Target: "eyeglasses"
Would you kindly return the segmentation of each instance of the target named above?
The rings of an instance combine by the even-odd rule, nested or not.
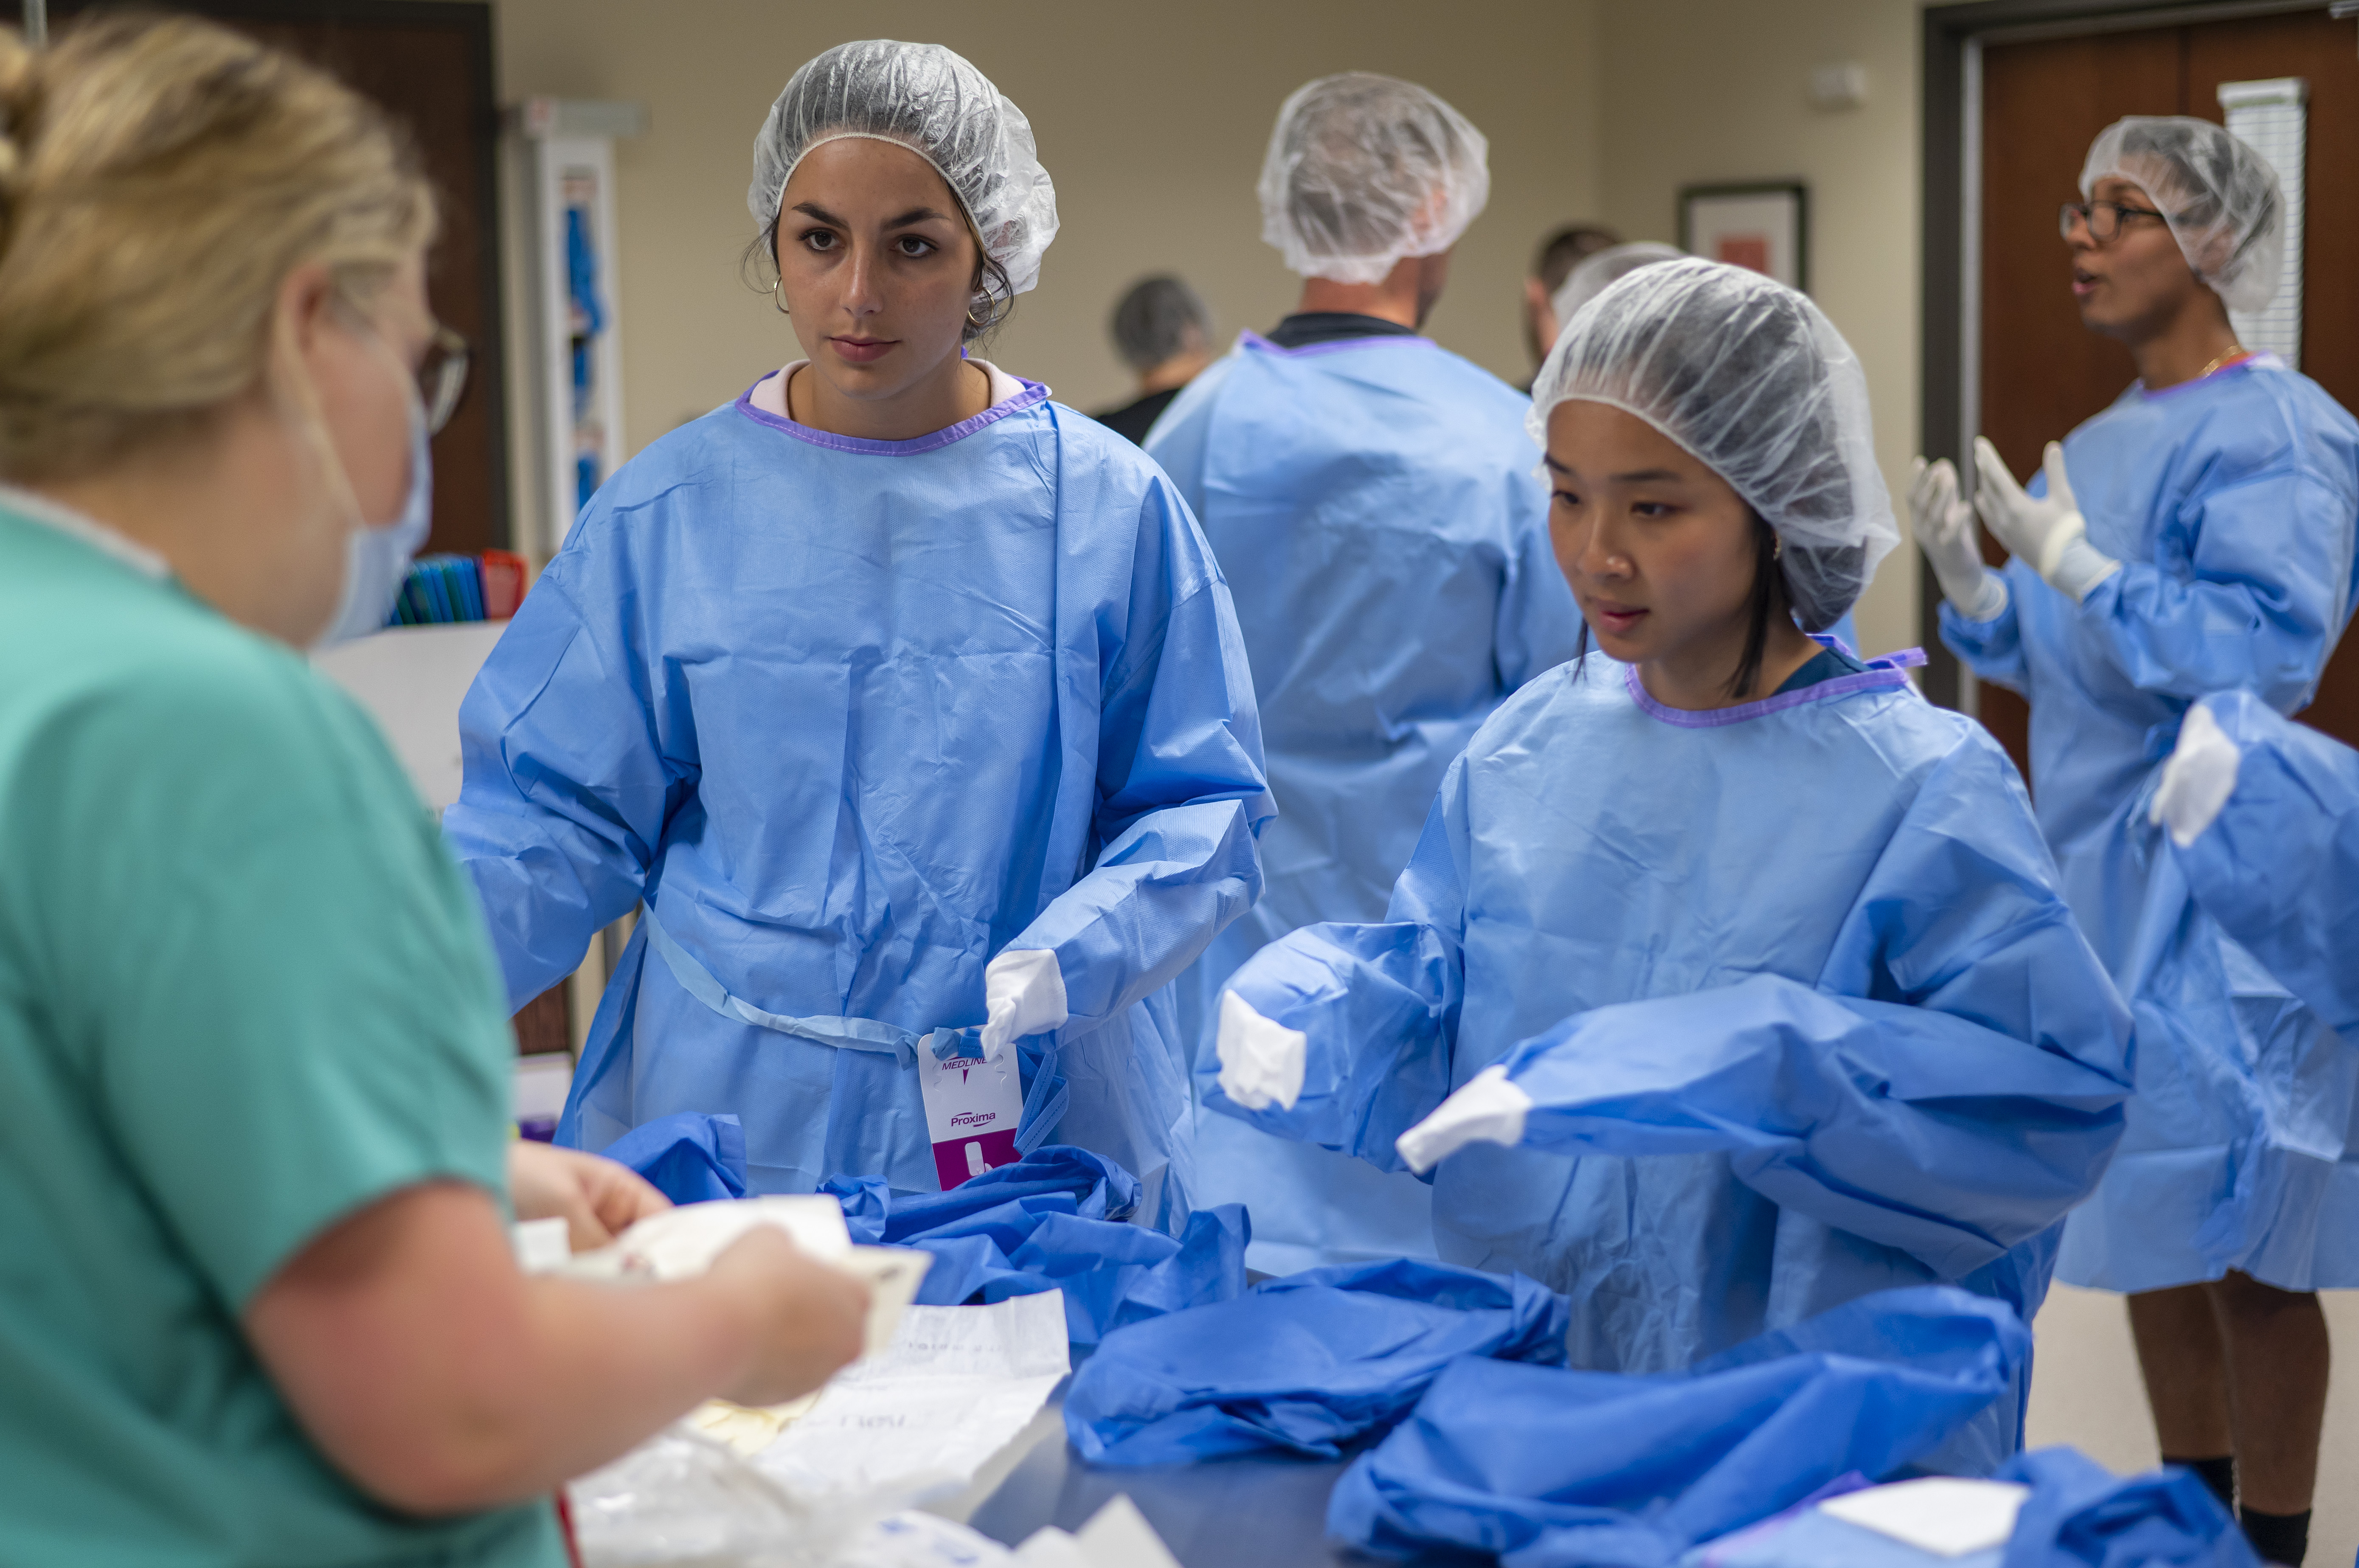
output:
[[[466,389],[471,362],[471,347],[462,336],[447,327],[438,326],[416,374],[420,397],[426,411],[429,434],[439,433],[454,415]]]
[[[2071,240],[2076,218],[2085,224],[2092,240],[2100,245],[2109,243],[2120,233],[2124,220],[2133,217],[2163,219],[2166,215],[2157,210],[2139,208],[2109,201],[2063,203],[2060,212],[2060,234],[2067,240]]]

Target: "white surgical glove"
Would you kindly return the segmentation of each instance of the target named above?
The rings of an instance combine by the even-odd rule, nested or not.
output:
[[[992,960],[985,972],[987,1018],[980,1041],[985,1061],[997,1061],[1016,1039],[1060,1028],[1070,1019],[1067,996],[1054,952],[1047,950],[1008,950]]]
[[[1223,992],[1216,1047],[1220,1065],[1219,1086],[1229,1098],[1246,1110],[1263,1110],[1275,1104],[1290,1112],[1299,1098],[1306,1074],[1308,1038],[1303,1031],[1288,1029],[1263,1016],[1234,991]]]
[[[2213,822],[2234,790],[2242,754],[2206,708],[2199,704],[2188,711],[2174,751],[2166,763],[2148,814],[2150,822],[2166,826],[2174,844],[2182,850],[2190,847]]]
[[[1397,1150],[1411,1170],[1421,1174],[1471,1142],[1484,1141],[1514,1147],[1521,1142],[1532,1100],[1528,1094],[1507,1078],[1505,1067],[1493,1063],[1445,1099],[1439,1108],[1397,1138]]]
[[[1947,458],[1929,463],[1921,455],[1915,461],[1908,499],[1914,538],[1931,567],[1948,602],[1969,620],[1991,621],[2006,608],[2009,597],[2003,578],[1989,570],[1981,554],[1973,507],[1962,498],[1956,469]]]
[[[2017,483],[1993,444],[1984,437],[1975,441],[1978,481],[1974,505],[1990,530],[2010,552],[2032,566],[2045,580],[2078,602],[2121,565],[2086,543],[2086,524],[2074,501],[2060,444],[2049,442],[2042,462],[2048,483],[2048,495],[2035,499]]]

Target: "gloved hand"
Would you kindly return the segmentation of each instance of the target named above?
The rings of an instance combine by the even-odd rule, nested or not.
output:
[[[2182,850],[2190,848],[2215,819],[2234,792],[2241,763],[2241,752],[2204,705],[2198,703],[2186,713],[2175,749],[2165,765],[2148,815],[2150,822],[2167,827],[2173,843]]]
[[[1974,504],[1986,527],[2010,552],[2033,566],[2041,577],[2078,602],[2121,565],[2086,543],[2086,523],[2074,502],[2060,446],[2050,441],[2044,452],[2043,469],[2048,480],[2048,495],[2036,499],[2018,485],[1994,445],[1984,437],[1975,441],[1978,483]]]
[[[1929,463],[1921,455],[1915,461],[1908,500],[1914,538],[1928,560],[1948,601],[1968,620],[1991,621],[2005,609],[2009,597],[2003,578],[1989,570],[1982,558],[1972,506],[1960,496],[1957,471],[1947,458]]]
[[[1069,1020],[1068,998],[1054,953],[1047,950],[1007,950],[992,960],[985,972],[987,1017],[980,1042],[985,1061],[997,1061],[1015,1039],[1060,1028]]]

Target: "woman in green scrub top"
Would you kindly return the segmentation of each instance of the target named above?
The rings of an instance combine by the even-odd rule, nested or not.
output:
[[[383,622],[402,538],[374,520],[422,517],[428,416],[414,376],[436,333],[421,285],[433,203],[404,147],[365,103],[313,69],[206,23],[117,17],[36,52],[0,30],[0,1562],[57,1563],[563,1564],[549,1495],[712,1395],[768,1403],[813,1388],[856,1350],[865,1290],[766,1231],[737,1245],[701,1280],[626,1290],[521,1276],[509,1255],[508,1214],[566,1214],[584,1242],[662,1202],[619,1168],[507,1140],[509,1036],[499,980],[469,890],[369,720],[310,671],[300,653],[339,618]]]

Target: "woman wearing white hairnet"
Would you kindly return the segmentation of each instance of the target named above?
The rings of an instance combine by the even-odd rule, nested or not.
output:
[[[1636,1373],[1677,1367],[1879,1288],[1946,1280],[2008,1301],[2027,1321],[2044,1295],[2061,1215],[2090,1189],[2120,1133],[2128,1020],[2068,911],[2014,769],[1979,725],[1923,702],[1897,658],[1864,663],[1796,628],[1827,626],[1852,604],[1897,534],[1873,456],[1865,384],[1855,356],[1806,298],[1756,274],[1693,258],[1649,267],[1617,282],[1571,321],[1536,382],[1530,427],[1546,443],[1555,552],[1602,649],[1540,677],[1506,702],[1451,768],[1383,924],[1311,926],[1261,950],[1224,995],[1217,1062],[1198,1068],[1207,1103],[1272,1132],[1431,1174],[1438,1248],[1446,1261],[1523,1272],[1572,1296],[1572,1364]],[[2014,1450],[2022,1388],[1925,1464],[1988,1468]]]
[[[476,882],[517,1006],[574,968],[592,933],[644,899],[646,911],[600,1006],[559,1137],[597,1149],[636,1125],[679,1112],[738,1116],[755,1189],[792,1192],[848,1173],[933,1192],[1052,1138],[1103,1153],[1142,1178],[1147,1219],[1174,1224],[1188,1212],[1190,1096],[1162,989],[1258,891],[1256,833],[1268,815],[1252,690],[1227,592],[1182,499],[1137,448],[964,350],[1034,284],[1057,217],[1027,122],[970,63],[938,45],[842,44],[796,71],[756,137],[749,203],[803,357],[644,451],[594,496],[487,665],[462,712],[467,778],[445,830]]]
[[[2312,1290],[2359,1285],[2359,1063],[2260,963],[2223,935],[2165,850],[2147,804],[2190,704],[2212,692],[2248,691],[2285,714],[2306,706],[2352,612],[2359,503],[2359,426],[2312,381],[2238,344],[2229,311],[2258,312],[2277,289],[2285,239],[2282,197],[2268,164],[2219,125],[2190,118],[2128,118],[2099,136],[2061,224],[2083,323],[2129,347],[2140,378],[2107,409],[2047,449],[2043,472],[2025,492],[1987,441],[1978,443],[1976,509],[2014,558],[2001,572],[1987,572],[1949,465],[1922,468],[1913,498],[1918,535],[1943,586],[1942,637],[1980,675],[2027,696],[2039,819],[2062,868],[2067,895],[2137,1017],[2137,1092],[2120,1154],[2095,1197],[2070,1224],[2059,1271],[2069,1282],[2132,1293],[2131,1312],[2165,1455],[2202,1466],[2225,1496],[2235,1455],[2247,1511],[2283,1518],[2307,1514],[2326,1380],[2325,1329]],[[2263,1519],[2253,1530],[2265,1557],[2294,1563],[2299,1543]]]

